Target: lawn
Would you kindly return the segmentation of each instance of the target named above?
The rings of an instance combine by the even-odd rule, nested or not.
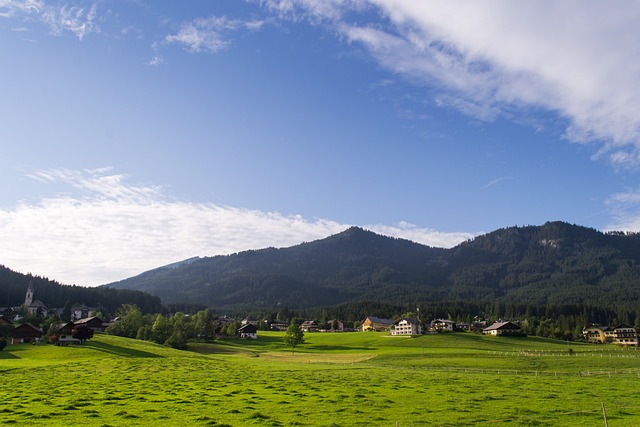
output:
[[[640,403],[637,398],[637,385],[640,378],[640,352],[607,346],[571,344],[536,338],[507,338],[485,337],[467,333],[412,337],[393,337],[379,333],[306,334],[306,343],[296,348],[294,354],[282,342],[282,333],[261,333],[257,342],[227,339],[211,344],[190,343],[189,351],[180,351],[145,342],[98,334],[83,346],[11,345],[0,352],[0,374],[2,378],[0,421],[2,425],[127,426],[404,426],[604,426],[602,407],[604,402],[610,427],[640,425]]]

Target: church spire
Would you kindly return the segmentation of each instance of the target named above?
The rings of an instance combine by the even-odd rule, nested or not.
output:
[[[27,307],[28,307],[32,304],[33,300],[33,296],[34,292],[32,284],[32,282],[30,279],[29,286],[26,293],[24,305]]]

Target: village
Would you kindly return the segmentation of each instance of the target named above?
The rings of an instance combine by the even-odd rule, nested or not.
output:
[[[11,344],[38,343],[46,336],[46,342],[57,345],[79,344],[92,337],[94,333],[109,332],[108,328],[122,320],[117,317],[110,321],[106,321],[99,317],[96,308],[83,306],[73,306],[66,320],[61,309],[48,309],[42,301],[35,299],[33,287],[29,284],[23,305],[19,307],[0,307],[0,328]],[[322,323],[312,320],[301,321],[299,325],[300,330],[305,333],[340,332],[387,332],[392,336],[399,336],[462,332],[469,332],[495,336],[527,336],[517,321],[499,320],[490,324],[483,320],[478,319],[470,323],[457,323],[448,319],[435,319],[427,323],[421,322],[419,318],[403,316],[395,319],[368,316],[356,327],[346,327],[343,321],[335,319]],[[261,321],[252,317],[246,317],[239,321],[227,316],[209,318],[214,338],[219,338],[224,334],[242,339],[258,339],[259,330],[286,331],[290,323],[283,320]],[[596,344],[609,344],[639,347],[639,331],[630,325],[621,324],[614,327],[598,325],[590,325],[583,328],[581,340]],[[23,320],[20,313],[37,318],[51,317],[54,321],[49,322],[46,330]]]

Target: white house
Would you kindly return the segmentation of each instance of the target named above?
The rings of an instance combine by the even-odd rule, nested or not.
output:
[[[522,329],[517,325],[511,322],[505,321],[507,322],[495,322],[490,326],[484,329],[482,333],[488,335],[493,335],[497,336],[504,335],[523,335]]]
[[[257,333],[257,327],[254,325],[250,323],[247,324],[238,329],[238,331],[240,338],[245,339],[256,339],[258,338]]]
[[[394,324],[394,328],[392,328],[391,333],[393,335],[417,335],[422,334],[422,328],[418,320],[411,318],[402,318]]]
[[[435,331],[441,332],[444,331],[453,332],[455,328],[455,322],[445,319],[436,319],[431,322],[431,329]]]

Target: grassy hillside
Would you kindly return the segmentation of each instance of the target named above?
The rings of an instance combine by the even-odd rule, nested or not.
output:
[[[282,342],[280,333],[262,333],[257,341],[224,340],[211,344],[192,344],[189,351],[179,351],[149,343],[100,334],[84,346],[64,347],[41,345],[8,346],[0,355],[0,374],[3,379],[1,417],[3,425],[126,426],[248,426],[358,426],[362,425],[409,426],[491,426],[508,424],[516,426],[591,426],[604,424],[600,405],[604,402],[611,427],[640,425],[640,404],[637,400],[637,384],[640,373],[640,352],[616,348],[572,344],[573,357],[564,343],[534,338],[500,338],[463,334],[450,334],[413,338],[371,333],[306,334],[306,342],[293,353]]]

